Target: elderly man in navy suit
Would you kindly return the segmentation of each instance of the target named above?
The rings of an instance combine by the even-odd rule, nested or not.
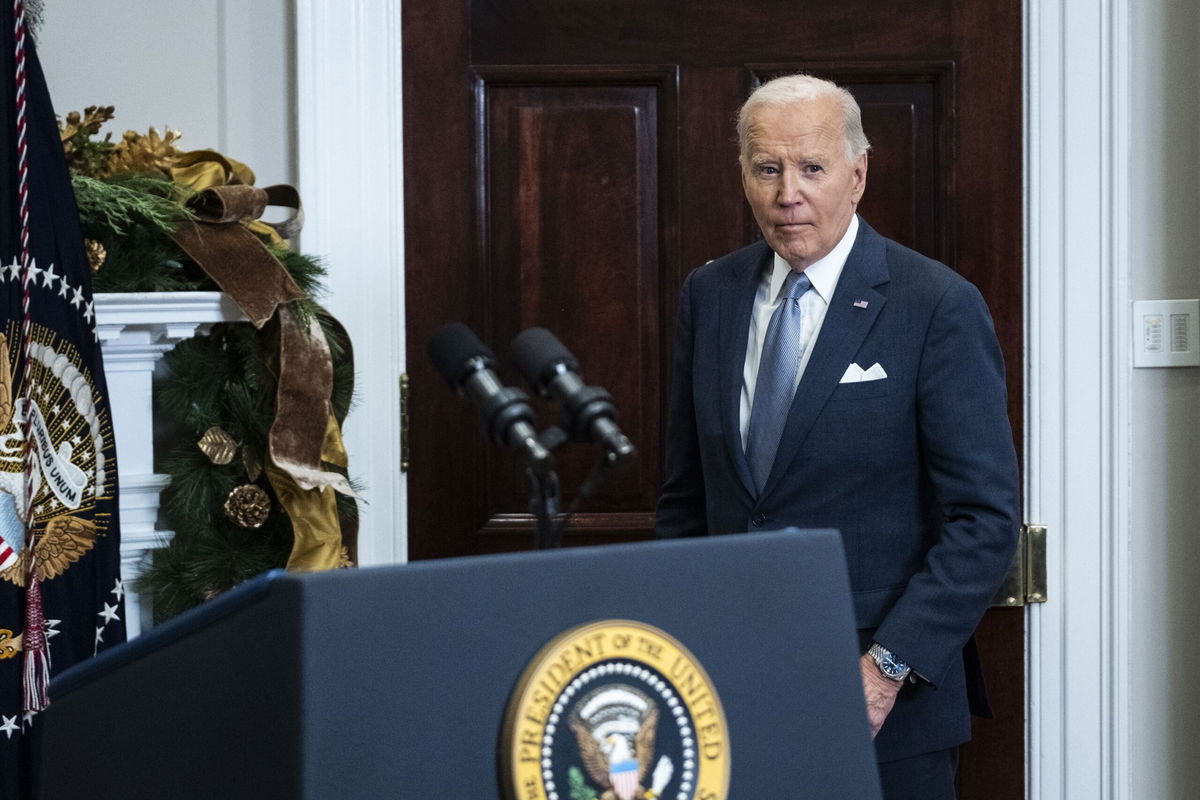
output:
[[[886,798],[953,799],[959,745],[970,737],[970,701],[983,695],[971,636],[1012,559],[1019,522],[1017,465],[1006,407],[1004,367],[990,316],[977,289],[950,269],[879,235],[855,212],[866,187],[868,144],[854,97],[832,83],[799,74],[770,81],[752,93],[738,116],[743,189],[765,239],[698,268],[687,277],[681,290],[666,449],[666,478],[656,516],[660,537],[710,535],[796,526],[838,528],[843,538],[863,656],[859,665]]]

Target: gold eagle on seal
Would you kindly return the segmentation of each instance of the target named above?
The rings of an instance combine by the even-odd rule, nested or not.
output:
[[[618,684],[602,688],[582,700],[569,724],[577,740],[582,761],[589,776],[604,789],[598,800],[628,800],[659,797],[675,770],[667,755],[660,758],[647,787],[647,778],[654,755],[656,730],[659,717],[658,709],[649,697],[630,686]]]

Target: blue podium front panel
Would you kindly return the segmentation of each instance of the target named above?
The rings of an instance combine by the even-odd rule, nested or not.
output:
[[[336,798],[420,797],[573,800],[588,791],[621,798],[626,784],[678,800],[797,798],[879,798],[878,781],[864,710],[847,576],[836,531],[793,531],[420,562],[401,566],[262,578],[56,679],[42,727],[44,762],[40,780],[45,798]],[[708,788],[720,782],[726,769],[727,793]],[[602,676],[623,674],[615,689]],[[708,726],[720,713],[723,728]]]

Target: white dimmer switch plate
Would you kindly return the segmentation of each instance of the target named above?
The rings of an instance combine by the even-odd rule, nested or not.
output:
[[[1171,367],[1200,366],[1200,299],[1158,300],[1133,301],[1133,325],[1134,367]]]

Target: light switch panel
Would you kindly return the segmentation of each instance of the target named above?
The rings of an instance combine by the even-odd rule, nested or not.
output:
[[[1200,299],[1158,300],[1137,301],[1133,302],[1133,327],[1134,367],[1171,367],[1200,366]]]

